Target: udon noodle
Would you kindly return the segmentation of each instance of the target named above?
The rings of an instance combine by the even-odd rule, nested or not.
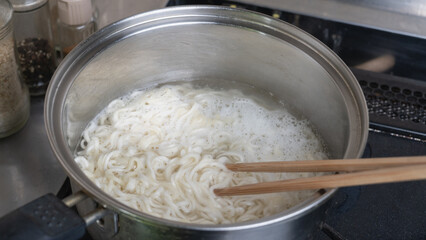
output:
[[[185,83],[135,91],[127,96],[113,101],[90,123],[83,133],[80,150],[76,155],[75,160],[88,177],[100,188],[118,200],[145,213],[159,217],[178,221],[207,224],[222,224],[246,221],[260,218],[278,213],[308,198],[313,193],[308,191],[246,196],[216,197],[212,189],[231,186],[298,177],[308,177],[313,173],[233,173],[225,168],[224,163],[284,160],[325,159],[327,156],[322,143],[312,130],[307,120],[300,120],[288,112],[281,103],[278,107],[271,107],[260,100],[235,89],[217,90],[207,87],[198,87]]]

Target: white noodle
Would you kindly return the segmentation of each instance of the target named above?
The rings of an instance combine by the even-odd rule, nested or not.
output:
[[[284,109],[268,109],[258,102],[246,96],[239,90],[214,90],[208,87],[197,89],[188,84],[168,85],[157,88],[135,92],[124,98],[112,101],[106,109],[90,123],[84,132],[82,141],[80,145],[83,150],[77,153],[75,160],[86,174],[102,189],[112,196],[132,207],[146,213],[163,218],[179,221],[208,224],[221,224],[248,221],[277,213],[297,204],[311,195],[310,191],[233,197],[216,197],[212,189],[289,178],[312,176],[312,173],[232,173],[224,167],[224,162],[244,162],[283,160],[322,159],[327,157],[320,141],[311,130],[306,120],[298,120]]]

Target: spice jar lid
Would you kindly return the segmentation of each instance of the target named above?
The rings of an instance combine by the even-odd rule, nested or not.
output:
[[[89,22],[92,18],[92,5],[91,0],[59,0],[57,4],[58,4],[58,14],[60,21],[66,24],[71,25],[81,25]]]
[[[47,0],[10,0],[13,6],[13,9],[18,12],[30,11],[40,7],[47,3],[49,1]]]

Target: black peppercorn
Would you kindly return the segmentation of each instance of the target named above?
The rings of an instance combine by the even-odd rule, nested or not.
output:
[[[22,76],[23,79],[28,86],[31,94],[35,95],[39,92],[44,93],[53,74],[54,70],[54,62],[52,56],[52,48],[47,40],[40,38],[28,38],[21,41],[17,44],[18,61],[19,63]]]

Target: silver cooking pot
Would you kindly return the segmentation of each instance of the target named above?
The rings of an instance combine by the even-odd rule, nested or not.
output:
[[[45,117],[47,132],[53,151],[72,181],[75,190],[81,190],[91,198],[77,205],[81,215],[99,206],[111,210],[109,215],[89,228],[90,235],[97,239],[132,239],[136,238],[153,239],[309,239],[317,229],[335,189],[320,190],[314,196],[292,208],[275,215],[258,220],[234,224],[210,225],[177,222],[154,217],[131,208],[109,196],[88,179],[72,159],[82,132],[88,123],[111,101],[133,90],[157,83],[185,80],[214,79],[243,82],[273,93],[311,121],[325,141],[333,158],[358,158],[362,154],[368,134],[368,113],[361,89],[351,71],[331,50],[308,34],[288,24],[264,15],[243,10],[209,6],[189,6],[168,8],[134,16],[113,24],[96,33],[71,52],[61,64],[54,75],[46,96]]]

